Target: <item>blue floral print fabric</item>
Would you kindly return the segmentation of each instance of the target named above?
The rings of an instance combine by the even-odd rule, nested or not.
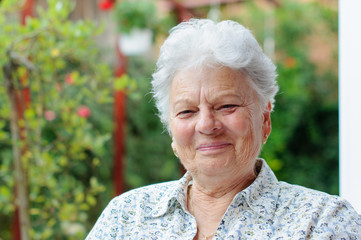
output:
[[[325,193],[299,186],[278,181],[274,174],[265,161],[261,159],[262,163],[262,169],[254,182],[247,188],[237,194],[234,198],[222,219],[213,239],[293,239],[361,239],[361,217],[347,201],[337,196],[332,196]],[[91,240],[140,239],[193,239],[197,231],[197,225],[195,219],[186,208],[186,193],[188,184],[192,179],[190,174],[186,173],[180,180],[147,186],[130,191],[114,198],[104,210],[86,239]]]

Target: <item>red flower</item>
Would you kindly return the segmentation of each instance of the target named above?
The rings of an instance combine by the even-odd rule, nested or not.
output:
[[[100,9],[105,11],[109,10],[113,7],[114,3],[114,1],[110,0],[106,0],[104,1],[103,1],[99,3],[99,7]]]
[[[65,82],[70,85],[74,84],[74,80],[72,74],[67,74],[65,78]]]
[[[50,110],[46,110],[44,113],[44,115],[45,119],[49,121],[53,121],[56,117],[56,116],[55,112]]]
[[[88,118],[91,114],[91,112],[89,108],[85,106],[81,105],[78,109],[77,114],[81,117]]]

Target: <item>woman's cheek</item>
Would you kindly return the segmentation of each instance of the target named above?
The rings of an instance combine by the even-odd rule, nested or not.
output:
[[[235,133],[240,136],[244,136],[248,135],[249,131],[251,127],[250,119],[248,116],[244,116],[243,114],[240,116],[230,116],[228,120],[230,126],[228,126],[228,129],[232,129],[234,132]]]
[[[190,144],[191,140],[192,135],[193,137],[194,127],[192,130],[192,123],[188,121],[183,119],[178,119],[180,120],[174,120],[172,125],[171,123],[171,128],[173,136],[178,145],[183,146]]]

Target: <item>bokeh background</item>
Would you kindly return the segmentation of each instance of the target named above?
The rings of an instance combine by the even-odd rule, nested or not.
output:
[[[273,130],[261,153],[280,180],[301,185],[338,195],[338,2],[334,0],[321,1],[303,0],[152,0],[86,0],[0,0],[0,239],[84,239],[99,215],[111,198],[127,190],[154,183],[178,179],[185,172],[169,146],[171,141],[159,120],[150,91],[150,81],[160,46],[166,37],[169,29],[181,21],[192,17],[218,20],[229,19],[237,21],[250,28],[267,55],[276,63],[280,88],[272,118]],[[139,39],[129,40],[135,47],[124,42],[135,29],[147,29]],[[148,38],[148,42],[138,43]]]

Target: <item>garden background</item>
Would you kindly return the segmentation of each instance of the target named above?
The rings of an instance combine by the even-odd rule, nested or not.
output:
[[[109,200],[120,192],[153,183],[177,179],[184,173],[170,146],[170,139],[160,124],[150,91],[150,82],[159,48],[169,29],[179,21],[193,16],[235,20],[250,28],[265,51],[277,64],[280,89],[272,118],[273,131],[260,156],[267,160],[279,179],[338,195],[338,21],[337,1],[286,0],[272,1],[214,1],[129,1],[79,1],[55,0],[31,1],[1,0],[0,5],[0,228],[0,239],[83,239]],[[151,48],[141,53],[131,53],[126,57],[116,45],[118,38],[128,34],[135,27],[152,29]],[[22,20],[27,13],[23,2],[34,2],[33,16]],[[122,165],[114,158],[120,154]],[[119,127],[119,118],[127,120]]]

